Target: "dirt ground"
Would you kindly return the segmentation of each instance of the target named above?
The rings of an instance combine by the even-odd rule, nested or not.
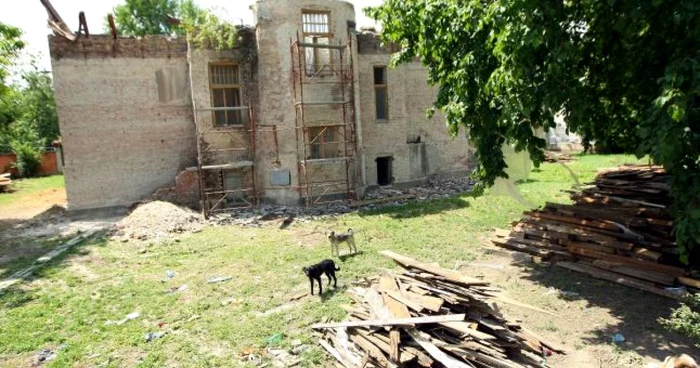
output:
[[[0,206],[0,226],[4,225],[8,226],[12,224],[16,224],[39,215],[53,206],[65,206],[67,202],[66,197],[66,193],[64,189],[47,189],[45,190],[22,197],[22,200],[4,206]],[[0,230],[4,230],[1,226]]]

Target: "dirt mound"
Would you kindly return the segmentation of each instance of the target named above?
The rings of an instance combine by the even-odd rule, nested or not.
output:
[[[115,236],[119,237],[143,240],[160,239],[168,238],[173,234],[178,234],[190,232],[201,229],[200,218],[199,214],[189,209],[183,208],[167,202],[158,201],[154,201],[140,205],[127,216],[116,224],[116,231]]]

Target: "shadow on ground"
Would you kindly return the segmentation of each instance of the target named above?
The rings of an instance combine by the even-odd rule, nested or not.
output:
[[[622,351],[633,351],[644,357],[651,357],[660,361],[670,355],[686,353],[696,358],[700,357],[700,350],[695,347],[692,340],[663,328],[658,322],[659,318],[669,316],[671,309],[680,305],[676,301],[606,281],[595,279],[585,275],[547,264],[529,264],[524,266],[522,277],[543,286],[567,292],[558,297],[570,301],[585,300],[587,308],[598,307],[607,310],[609,314],[621,322],[616,325],[607,325],[593,330],[583,338],[584,344],[612,344],[612,336],[619,333],[625,337],[625,342],[617,347]],[[601,321],[590,320],[589,323],[594,324]]]
[[[414,218],[462,209],[470,206],[468,199],[476,197],[470,193],[464,193],[453,195],[449,197],[431,201],[418,202],[414,202],[368,210],[360,211],[359,216],[363,218],[378,216],[389,216],[394,219]]]

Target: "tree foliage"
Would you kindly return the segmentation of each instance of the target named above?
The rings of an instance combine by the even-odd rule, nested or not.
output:
[[[466,128],[477,151],[477,175],[483,187],[491,185],[497,177],[506,177],[502,145],[513,144],[518,151],[527,150],[536,165],[542,162],[545,143],[535,132],[538,128],[554,128],[553,116],[562,110],[570,130],[581,135],[587,148],[595,141],[613,143],[621,149],[642,156],[648,154],[655,162],[663,165],[672,176],[672,194],[675,200],[676,237],[685,259],[700,235],[700,2],[693,0],[564,0],[554,1],[520,0],[424,0],[418,1],[386,0],[380,7],[364,9],[368,15],[382,23],[384,41],[398,43],[402,49],[393,58],[393,65],[420,57],[428,72],[428,81],[439,86],[434,108],[444,112],[450,132],[456,134],[461,127]]]
[[[196,5],[193,0],[126,0],[124,4],[116,6],[113,10],[116,25],[120,33],[135,36],[155,35],[159,34],[170,35],[190,35],[195,44],[202,46],[212,46],[216,48],[233,47],[237,39],[237,34],[235,26],[222,20],[212,9],[203,9]],[[169,16],[178,20],[174,22]]]
[[[10,74],[9,69],[13,64],[19,52],[24,48],[25,44],[21,39],[22,31],[18,28],[0,22],[0,99],[2,99],[3,94],[7,92],[6,78]]]

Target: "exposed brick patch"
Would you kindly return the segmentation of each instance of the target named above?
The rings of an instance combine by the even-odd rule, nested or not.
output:
[[[176,176],[175,181],[175,187],[161,188],[156,191],[153,196],[154,200],[170,202],[181,206],[185,206],[194,209],[200,209],[198,175],[196,171],[185,170]]]

